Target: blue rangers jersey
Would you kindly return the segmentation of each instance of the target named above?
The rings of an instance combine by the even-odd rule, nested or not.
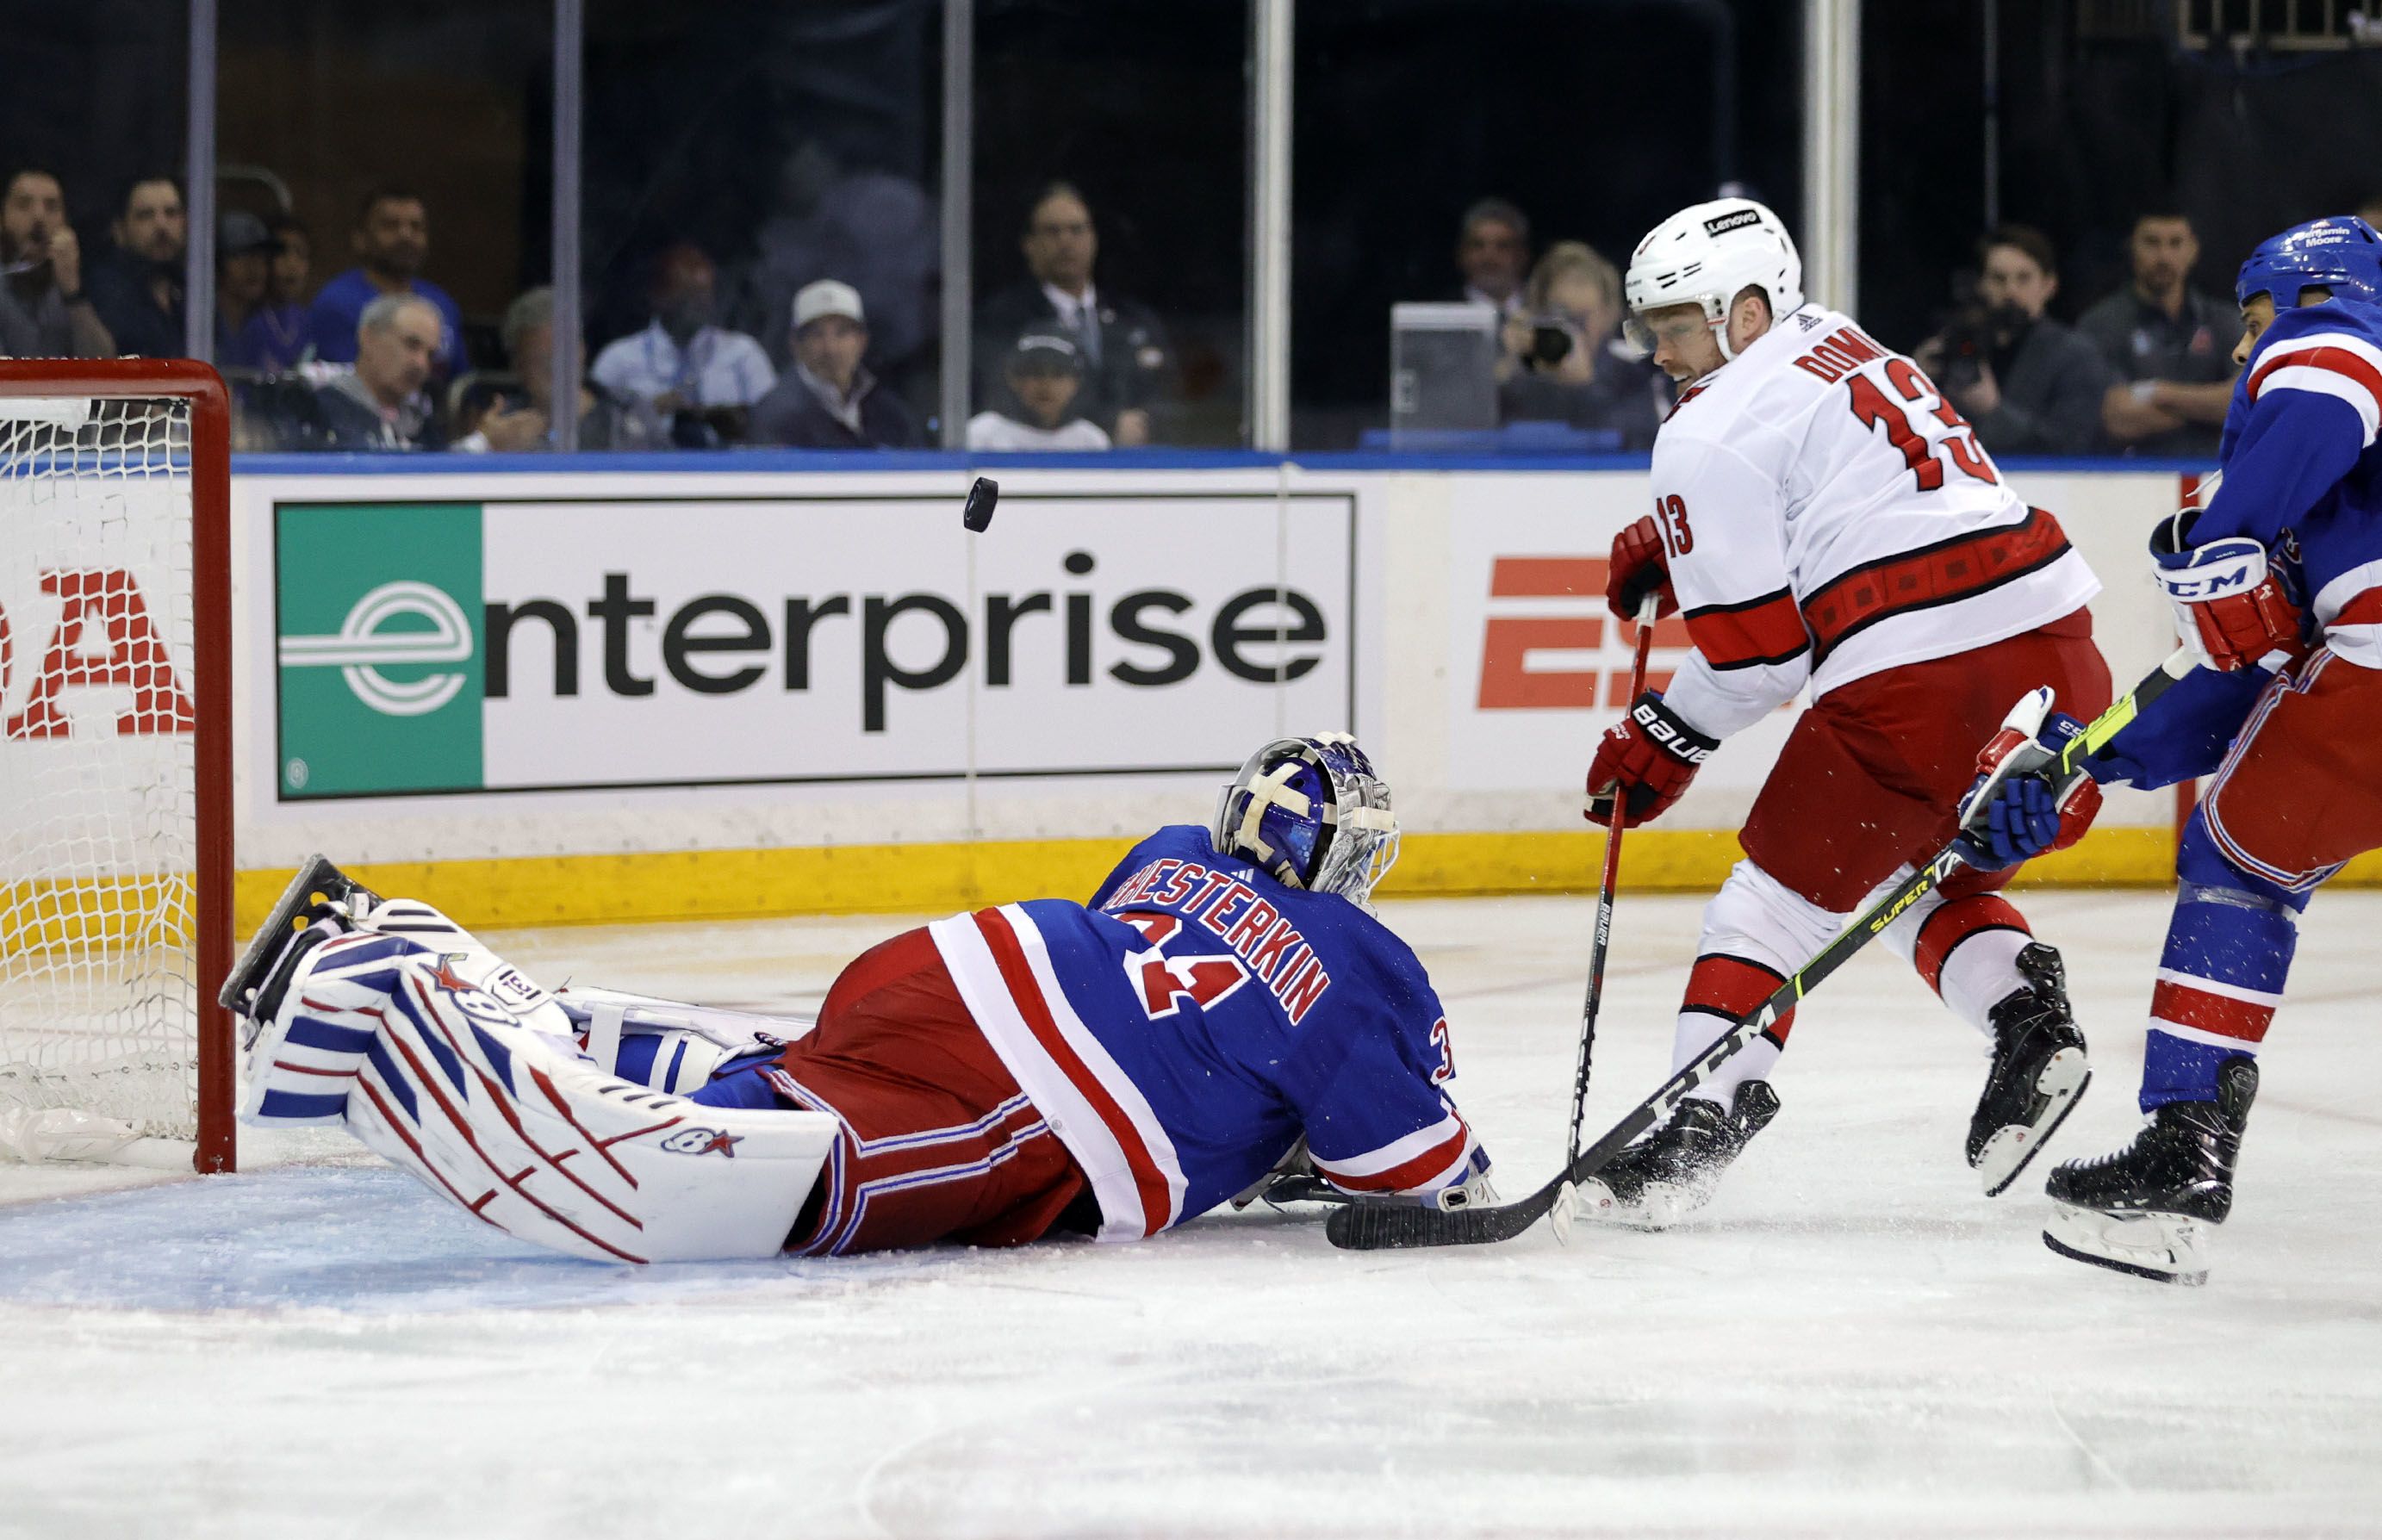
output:
[[[2194,546],[2225,537],[2250,536],[2266,545],[2306,611],[2312,633],[2347,661],[2382,669],[2382,448],[2377,448],[2377,423],[2382,422],[2382,307],[2349,298],[2280,311],[2258,339],[2237,382],[2219,448],[2225,478],[2210,506],[2190,528]]]
[[[2382,669],[2382,307],[2346,298],[2279,311],[2257,341],[2237,382],[2219,447],[2224,478],[2212,502],[2189,527],[2191,544],[2239,535],[2259,540],[2304,615],[2308,641],[2325,643],[2346,662]],[[2227,674],[2203,668],[2186,676],[2096,756],[2098,776],[2154,788],[2214,773],[2270,676],[2253,668]]]
[[[1467,1181],[1489,1166],[1471,1131],[1440,1087],[1454,1072],[1443,1011],[1416,955],[1380,922],[1343,898],[1286,887],[1246,862],[1216,854],[1206,828],[1177,825],[1137,844],[1086,905],[1062,899],[1036,899],[940,920],[928,929],[968,1008],[1012,1073],[1087,1176],[1103,1217],[1101,1241],[1141,1239],[1215,1207],[1259,1181],[1304,1133],[1319,1172],[1354,1193],[1429,1193]]]

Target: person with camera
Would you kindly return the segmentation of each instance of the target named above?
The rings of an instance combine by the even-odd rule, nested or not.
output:
[[[2044,313],[2059,285],[2052,244],[2040,231],[2022,225],[2005,225],[1987,233],[1979,242],[1980,273],[1973,299],[1940,334],[1915,349],[1914,358],[1971,423],[1985,449],[1995,454],[2086,455],[2103,450],[2102,401],[2114,378],[2097,349],[2078,333]]]
[[[1533,268],[1524,292],[1524,306],[1504,321],[1504,354],[1499,364],[1500,419],[1504,422],[1552,422],[1614,437],[1615,449],[1649,449],[1670,401],[1660,373],[1618,339],[1622,311],[1620,275],[1610,261],[1582,242],[1564,241],[1552,246]]]

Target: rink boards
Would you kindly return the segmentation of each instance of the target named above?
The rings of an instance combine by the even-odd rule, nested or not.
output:
[[[603,471],[379,459],[341,473],[284,458],[234,477],[239,852],[243,909],[261,911],[286,872],[315,849],[484,924],[950,908],[1031,892],[1086,890],[1131,840],[1160,823],[1206,820],[1218,781],[1268,736],[1353,729],[1392,778],[1407,837],[1395,891],[1450,893],[1578,889],[1595,867],[1577,788],[1596,738],[1621,713],[1634,636],[1603,613],[1604,551],[1650,498],[1644,469],[1440,470],[1360,461],[980,467],[927,456],[882,471],[798,471],[773,456]],[[2093,605],[2098,640],[2120,678],[2146,672],[2172,644],[2168,618],[2143,571],[2143,532],[2179,498],[2179,471],[2012,469],[2024,498],[2055,512],[2107,585]],[[1633,836],[1625,869],[1633,886],[1713,886],[1737,854],[1732,837],[1792,723],[1795,706],[1730,740],[1664,823]],[[2159,882],[2172,837],[2173,796],[2115,793],[2096,832],[2047,874],[2085,881]],[[971,478],[988,468],[1003,487],[993,530],[968,536],[956,515]],[[1682,624],[1658,628],[1651,665],[1658,682],[1686,652]]]

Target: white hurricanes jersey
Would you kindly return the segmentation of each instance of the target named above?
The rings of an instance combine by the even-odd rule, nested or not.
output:
[[[2031,508],[2012,492],[1965,422],[1911,361],[1875,343],[1847,316],[1806,303],[1723,367],[1687,390],[1656,438],[1651,483],[1673,583],[1696,648],[1664,698],[1688,722],[1718,738],[1745,727],[1785,703],[1808,680],[1814,701],[1847,682],[1903,664],[1949,655],[2030,630],[2075,611],[2098,593],[2099,583],[2049,513]]]

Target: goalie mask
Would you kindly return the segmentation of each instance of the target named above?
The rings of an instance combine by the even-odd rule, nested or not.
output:
[[[1336,895],[1368,907],[1370,892],[1397,859],[1399,834],[1388,788],[1349,734],[1327,733],[1309,738],[1275,739],[1255,752],[1221,792],[1210,837],[1217,853],[1247,861],[1286,886]]]

